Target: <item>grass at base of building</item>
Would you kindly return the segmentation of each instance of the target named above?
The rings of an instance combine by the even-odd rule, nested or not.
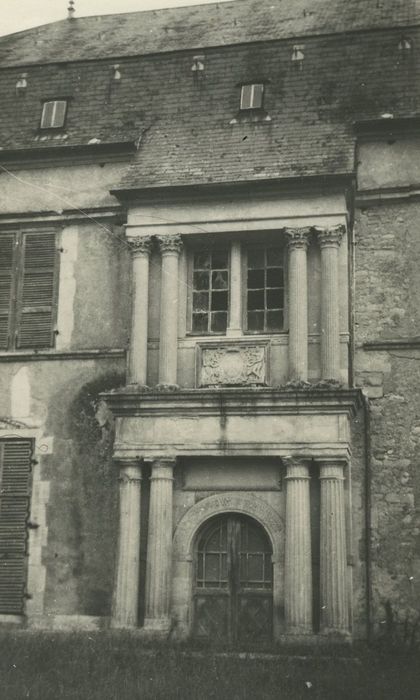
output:
[[[352,651],[339,647],[310,652],[279,649],[277,654],[258,655],[230,653],[198,652],[192,647],[183,647],[166,644],[147,645],[135,635],[124,633],[51,633],[15,631],[0,633],[0,700],[140,700],[246,700],[299,700],[309,698],[315,700],[412,700],[420,695],[420,671],[419,656],[412,651],[394,650],[380,653],[364,648]]]

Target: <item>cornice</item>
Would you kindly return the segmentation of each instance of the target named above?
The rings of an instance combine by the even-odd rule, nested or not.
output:
[[[362,405],[362,392],[358,389],[345,389],[332,386],[328,388],[318,388],[310,386],[304,389],[286,388],[271,388],[181,389],[169,392],[158,391],[145,387],[131,385],[102,394],[115,416],[127,416],[190,415],[217,415],[224,413],[231,415],[285,415],[308,414],[342,414],[354,416]]]

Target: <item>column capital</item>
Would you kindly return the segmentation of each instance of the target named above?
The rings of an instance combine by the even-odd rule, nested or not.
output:
[[[127,238],[128,245],[134,257],[142,255],[149,256],[151,251],[152,243],[152,236],[135,236],[133,237]]]
[[[182,249],[183,244],[181,236],[178,234],[166,234],[168,235],[156,236],[160,249],[162,255],[167,255],[174,254],[179,255]]]
[[[306,249],[309,243],[309,236],[311,232],[311,227],[290,228],[288,227],[283,230],[288,239],[288,244],[289,248],[302,248]]]
[[[142,481],[142,464],[140,460],[136,458],[130,458],[118,457],[113,459],[114,464],[119,471],[119,475],[118,480],[123,482]]]
[[[152,464],[152,470],[150,480],[173,480],[173,471],[176,464],[176,458],[164,457],[153,459]]]
[[[317,239],[321,248],[329,247],[333,247],[338,248],[340,245],[343,236],[346,230],[345,226],[342,224],[340,224],[330,228],[328,227],[313,227],[314,232],[317,234]]]
[[[320,472],[320,480],[337,480],[341,481],[345,480],[344,471],[347,465],[347,461],[343,459],[336,459],[327,461],[319,460]]]
[[[299,479],[310,479],[309,472],[309,460],[297,457],[282,457],[282,462],[287,469],[287,474],[285,478],[286,480]]]

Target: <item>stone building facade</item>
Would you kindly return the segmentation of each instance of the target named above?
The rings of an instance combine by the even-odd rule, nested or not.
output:
[[[399,622],[414,626],[420,612],[419,417],[419,172],[418,13],[414,3],[314,0],[309,11],[302,2],[235,0],[223,4],[67,20],[0,39],[0,380],[0,622],[64,629],[130,628],[147,635],[256,645],[288,639],[366,639]]]

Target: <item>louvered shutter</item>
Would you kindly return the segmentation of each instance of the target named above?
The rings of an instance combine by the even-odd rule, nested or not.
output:
[[[56,279],[56,245],[54,232],[46,232],[34,233],[23,233],[23,273],[20,288],[16,348],[41,348],[52,347],[54,343],[54,335],[53,331]]]
[[[0,614],[21,614],[23,610],[26,578],[27,521],[29,516],[30,500],[32,442],[30,440],[6,440],[0,442]]]
[[[13,234],[9,234],[0,236],[0,350],[7,350],[9,343],[10,328],[11,318],[11,306],[13,282],[13,260],[14,244],[15,238]]]

